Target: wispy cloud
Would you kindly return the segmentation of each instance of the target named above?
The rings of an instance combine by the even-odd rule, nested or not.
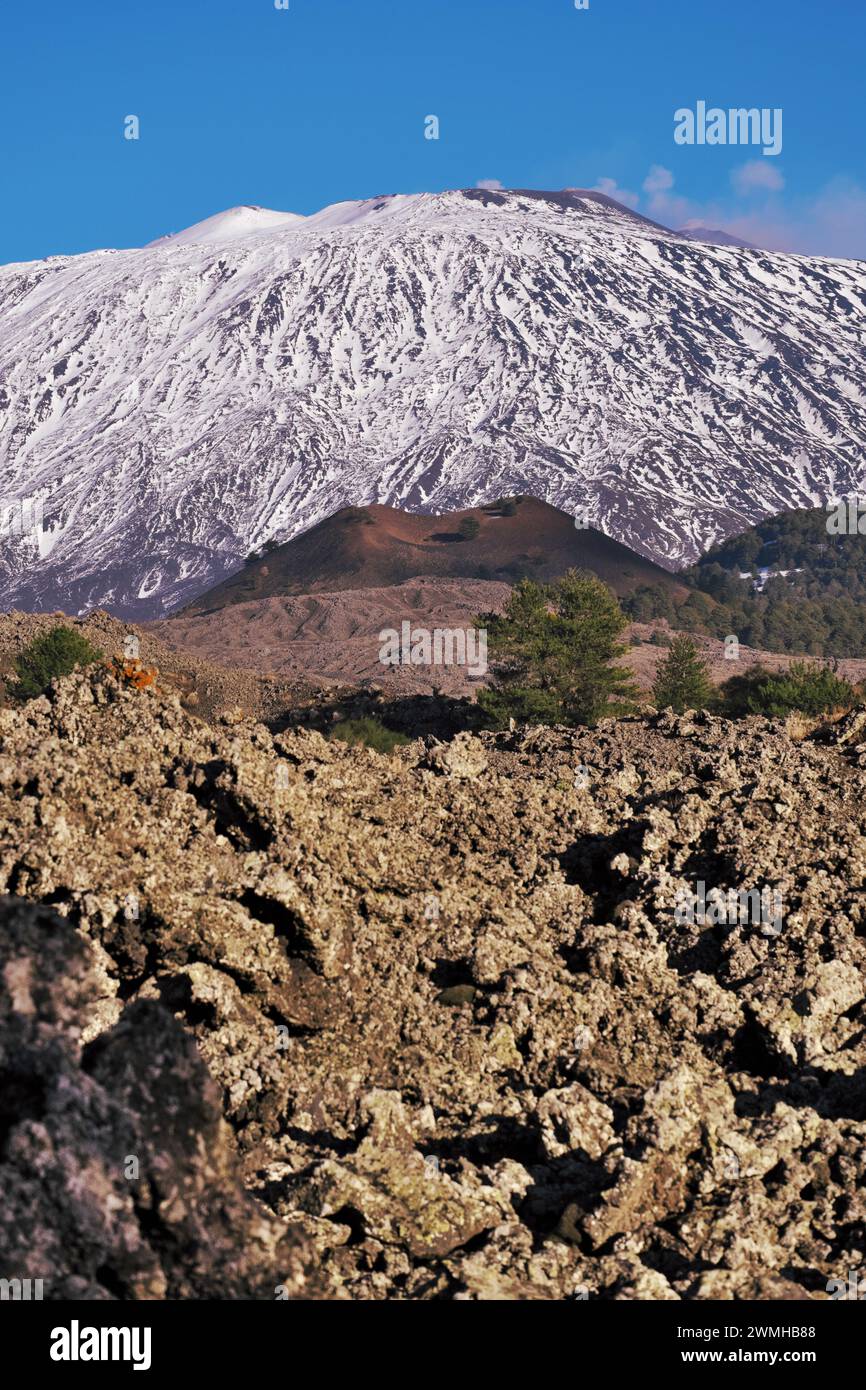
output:
[[[674,178],[672,172],[663,166],[655,164],[650,167],[649,172],[642,185],[644,191],[648,196],[648,210],[652,217],[660,221],[680,225],[690,213],[688,200],[673,194]]]
[[[659,165],[653,164],[642,186],[645,191],[652,195],[660,194],[672,188],[674,184],[674,177],[671,171]]]
[[[734,170],[731,175],[731,183],[736,193],[740,196],[746,197],[755,192],[761,191],[770,192],[780,192],[785,186],[785,180],[778,167],[763,160],[752,160]]]
[[[635,192],[619,188],[615,180],[608,177],[603,177],[598,179],[592,191],[598,191],[629,207],[636,208],[640,201],[640,196]]]
[[[491,191],[497,191],[502,190],[504,186],[500,180],[496,179],[482,179],[477,182],[476,188]]]
[[[646,211],[651,217],[673,228],[702,227],[718,230],[768,249],[793,251],[801,253],[866,259],[866,189],[851,178],[839,175],[813,194],[793,198],[786,189],[786,181],[778,166],[763,160],[751,160],[733,170],[730,176],[731,191],[705,203],[677,193],[673,173],[663,166],[653,163],[642,183],[642,195],[620,188],[613,177],[598,178],[595,187],[628,207]]]
[[[847,177],[836,177],[815,195],[793,201],[786,207],[780,199],[730,217],[723,223],[717,220],[716,225],[770,249],[790,250],[805,254],[866,259],[866,189]]]

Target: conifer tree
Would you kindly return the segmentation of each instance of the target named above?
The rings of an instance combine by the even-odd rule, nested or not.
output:
[[[628,650],[619,639],[628,622],[612,592],[592,573],[572,570],[550,585],[524,579],[514,587],[503,615],[486,615],[477,621],[486,627],[494,678],[491,687],[479,694],[479,704],[493,727],[504,727],[511,718],[524,723],[591,725],[603,717],[631,710],[638,693],[627,670],[612,664]]]
[[[658,665],[652,691],[654,703],[661,709],[671,707],[678,714],[687,709],[699,709],[706,706],[712,696],[712,687],[709,679],[707,662],[702,658],[693,639],[682,634],[675,637],[664,660]]]

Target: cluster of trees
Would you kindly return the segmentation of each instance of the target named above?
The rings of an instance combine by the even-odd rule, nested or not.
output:
[[[813,662],[793,662],[785,671],[769,671],[759,664],[729,679],[716,689],[711,685],[708,666],[692,638],[680,633],[671,642],[668,654],[658,667],[652,690],[653,701],[656,706],[682,712],[686,709],[709,709],[735,718],[753,714],[780,718],[795,711],[811,716],[851,707],[863,694],[838,672],[837,665],[823,665]]]
[[[637,708],[639,695],[628,669],[614,663],[628,650],[621,639],[628,620],[613,593],[594,575],[574,570],[549,585],[526,579],[514,587],[503,615],[485,614],[477,620],[486,627],[493,674],[491,685],[479,694],[479,705],[490,727],[505,727],[509,721],[550,724],[595,725],[601,718],[630,712]],[[851,707],[864,695],[838,673],[836,666],[803,661],[792,663],[787,671],[771,672],[758,665],[715,688],[710,679],[708,666],[693,638],[681,633],[673,638],[663,660],[658,664],[651,700],[659,708],[714,710],[734,718],[753,713],[774,717],[798,710],[809,716]]]
[[[643,586],[626,600],[625,609],[635,622],[663,618],[680,630],[705,633],[720,638],[734,632],[745,645],[815,657],[866,656],[866,534],[829,534],[824,509],[783,513],[711,549],[699,562],[678,576],[691,592],[679,600],[664,586]],[[743,574],[757,577],[762,569],[771,573],[760,593]]]
[[[813,570],[817,573],[832,575],[852,568],[861,570],[866,553],[866,534],[842,534],[828,529],[828,513],[824,508],[784,512],[768,518],[742,533],[710,548],[694,568],[718,564],[725,570],[753,571],[761,568]]]

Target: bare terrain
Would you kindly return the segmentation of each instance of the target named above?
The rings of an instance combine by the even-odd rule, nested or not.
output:
[[[349,684],[374,683],[396,693],[430,693],[436,688],[450,694],[465,694],[478,686],[463,667],[443,664],[435,667],[382,665],[380,632],[389,629],[400,632],[403,621],[428,629],[467,630],[477,626],[480,614],[504,609],[511,588],[504,583],[423,577],[391,586],[266,598],[183,614],[148,626],[154,636],[180,654],[189,653],[213,664],[262,671],[290,679]]]
[[[178,691],[189,708],[208,718],[238,710],[273,724],[292,710],[301,713],[312,705],[371,699],[380,704],[439,693],[449,700],[471,700],[485,680],[472,678],[460,666],[383,666],[379,660],[379,631],[407,620],[425,627],[470,628],[483,610],[499,611],[507,600],[509,586],[487,581],[422,579],[380,589],[315,594],[234,604],[211,614],[187,615],[151,624],[127,623],[100,610],[80,619],[63,614],[0,614],[0,680],[10,678],[15,655],[37,634],[63,623],[81,632],[108,657],[123,650],[124,637],[130,633],[139,637],[142,658],[157,665],[164,687]],[[630,667],[647,699],[658,663],[665,658],[666,647],[652,644],[653,634],[674,635],[664,622],[632,624],[624,636],[630,647],[619,663]],[[694,639],[708,661],[712,680],[718,684],[758,663],[771,670],[784,669],[799,657],[740,646],[738,661],[725,660],[723,642],[697,635]],[[841,660],[838,670],[855,683],[866,681],[866,659]]]
[[[232,605],[268,598],[399,585],[422,576],[432,579],[483,579],[511,583],[524,576],[547,582],[571,568],[590,569],[620,596],[646,584],[662,585],[678,595],[686,592],[677,577],[592,527],[575,524],[576,516],[529,496],[510,499],[510,511],[493,504],[433,516],[411,513],[380,505],[343,509],[294,539],[248,561],[245,567],[186,606],[182,615],[208,614]],[[472,523],[477,533],[464,538],[459,528]]]

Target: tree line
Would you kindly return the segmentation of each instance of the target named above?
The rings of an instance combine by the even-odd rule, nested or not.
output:
[[[702,633],[718,638],[734,633],[748,646],[815,658],[866,657],[866,535],[828,532],[828,515],[824,509],[783,512],[711,548],[697,563],[677,575],[686,591],[680,596],[663,585],[642,586],[624,601],[625,611],[636,622],[664,619],[677,630]]]
[[[640,696],[631,671],[620,662],[629,649],[622,639],[630,620],[610,589],[591,573],[573,570],[550,584],[525,579],[514,587],[503,614],[483,614],[477,621],[486,627],[493,679],[477,698],[489,726],[503,728],[513,719],[516,723],[588,725],[640,709]],[[654,706],[676,710],[710,709],[735,718],[754,713],[777,717],[796,710],[811,715],[852,707],[863,693],[838,673],[837,666],[807,661],[793,662],[786,671],[772,672],[758,665],[714,688],[706,661],[691,635],[677,634],[656,670],[651,696]]]

